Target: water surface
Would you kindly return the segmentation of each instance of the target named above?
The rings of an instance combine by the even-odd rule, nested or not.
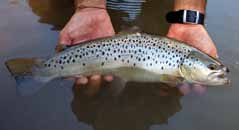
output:
[[[71,81],[64,81],[52,82],[47,85],[35,95],[25,97],[17,95],[14,80],[8,72],[4,64],[7,59],[15,57],[44,57],[54,54],[54,49],[57,43],[59,31],[64,25],[73,13],[73,8],[72,3],[68,0],[1,0],[0,3],[0,72],[0,129],[3,130],[76,130],[82,129],[87,130],[127,130],[170,130],[174,129],[181,130],[209,130],[213,129],[222,130],[237,130],[239,126],[238,122],[239,118],[239,87],[239,83],[238,79],[239,75],[239,25],[239,15],[236,11],[238,7],[239,2],[235,0],[208,1],[206,27],[218,47],[220,58],[230,68],[231,72],[232,85],[229,87],[216,87],[208,88],[205,94],[200,95],[193,92],[183,96],[181,92],[176,88],[171,88],[162,84],[144,84],[130,83],[121,95],[117,97],[111,95],[111,93],[106,87],[102,87],[96,95],[90,97],[87,93],[87,87],[75,88]],[[115,28],[117,32],[133,26],[139,26],[141,30],[151,33],[165,35],[167,31],[168,26],[163,17],[166,12],[172,8],[172,1],[164,0],[159,1],[154,0],[143,3],[142,14],[136,15],[135,20],[127,19],[127,13],[118,11],[110,10],[110,14]]]

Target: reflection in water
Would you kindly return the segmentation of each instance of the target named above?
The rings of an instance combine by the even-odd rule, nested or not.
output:
[[[166,13],[173,8],[173,0],[148,0],[145,2],[144,0],[140,0],[136,2],[113,2],[116,0],[109,0],[107,4],[108,9],[114,28],[117,32],[124,30],[129,30],[128,28],[134,27],[136,26],[140,28],[143,32],[165,35],[167,32],[169,24],[165,21],[165,17],[164,19]]]
[[[108,11],[110,15],[115,31],[118,32],[122,30],[126,30],[130,27],[135,26],[139,27],[142,31],[150,33],[158,34],[162,34],[162,35],[166,34],[168,28],[168,24],[166,22],[164,17],[167,12],[172,9],[173,5],[173,0],[148,0],[146,3],[144,0],[140,0],[136,2],[115,2],[115,0],[108,0],[107,3]],[[28,0],[29,5],[32,9],[33,13],[40,17],[39,22],[48,24],[53,25],[53,30],[61,30],[65,25],[73,14],[74,12],[74,5],[73,0]]]
[[[53,30],[59,30],[63,28],[73,14],[74,12],[74,5],[73,0],[28,0],[29,5],[32,9],[33,13],[40,17],[39,22],[48,24],[53,25]]]
[[[135,20],[137,16],[141,14],[142,9],[142,5],[145,1],[145,0],[129,1],[130,2],[125,1],[113,0],[107,0],[107,9],[109,9],[116,10],[124,12],[128,14],[127,17],[122,17],[123,20],[127,21],[131,21]]]
[[[88,87],[74,87],[73,89],[74,97],[72,103],[72,110],[75,115],[80,122],[86,123],[92,126],[96,130],[148,130],[151,125],[156,124],[162,124],[167,123],[168,118],[172,116],[177,112],[181,110],[180,99],[182,95],[179,90],[175,87],[170,87],[164,84],[145,84],[129,83],[125,89],[120,95],[116,96],[112,96],[112,94],[109,90],[110,86],[106,85],[99,90],[99,92],[94,95],[89,96],[87,91]]]

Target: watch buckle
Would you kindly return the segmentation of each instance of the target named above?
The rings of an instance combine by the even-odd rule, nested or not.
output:
[[[187,21],[187,10],[184,10],[183,15],[183,23],[192,24],[198,24],[199,22],[199,11],[195,11],[196,13],[196,21],[195,22]]]

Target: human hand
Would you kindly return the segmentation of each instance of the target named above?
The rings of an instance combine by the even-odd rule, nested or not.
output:
[[[204,52],[209,55],[213,56],[214,57],[218,57],[216,47],[205,28],[201,25],[180,24],[179,24],[172,24],[169,29],[167,36],[184,42]],[[201,94],[205,92],[206,91],[206,87],[201,85],[196,84],[192,86],[185,84],[181,85],[180,86],[180,91],[185,94],[189,93],[190,91],[194,91]]]
[[[59,42],[60,44],[69,45],[79,44],[82,42],[98,38],[111,36],[115,34],[110,18],[106,10],[105,9],[93,8],[86,8],[78,10],[75,13],[60,33]],[[93,75],[93,76],[89,78],[83,77],[85,76],[80,76],[80,78],[77,78],[76,84],[87,84],[89,80],[93,82],[94,81],[95,82],[101,80],[101,76],[99,75]],[[114,78],[111,76],[107,76],[104,78],[108,81],[110,81]]]
[[[104,37],[111,36],[115,34],[110,18],[106,10],[105,9],[93,8],[85,8],[83,9],[77,10],[75,13],[60,33],[60,37],[59,40],[60,44],[68,45],[72,45],[80,43],[86,41],[98,38]]]
[[[184,42],[204,52],[209,55],[213,56],[214,57],[218,57],[217,52],[216,46],[215,45],[203,25],[199,25],[183,24],[172,24],[169,29],[167,36]]]

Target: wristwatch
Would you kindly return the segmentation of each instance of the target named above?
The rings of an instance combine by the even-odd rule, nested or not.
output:
[[[199,12],[200,11],[188,10],[179,10],[177,11],[172,11],[167,13],[166,18],[167,22],[170,23],[175,23],[190,24],[202,24],[203,26],[204,22],[204,18],[205,16],[204,14]]]

